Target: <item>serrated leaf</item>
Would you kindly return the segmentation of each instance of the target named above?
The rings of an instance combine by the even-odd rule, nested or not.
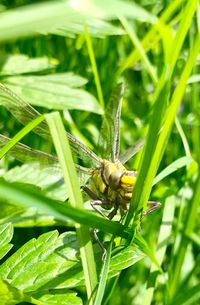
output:
[[[83,304],[82,300],[78,297],[77,298],[77,293],[70,291],[69,290],[62,293],[62,292],[54,290],[52,292],[48,294],[44,294],[40,297],[35,296],[33,297],[39,300],[40,304],[43,305],[81,305]]]
[[[30,297],[30,294],[27,294],[23,293],[23,291],[11,286],[9,283],[4,280],[0,279],[0,293],[1,305],[13,305],[18,304],[24,301],[33,302],[33,304],[44,305],[79,305],[83,304],[81,298],[77,297],[77,293],[74,292],[66,289],[63,291],[58,291],[54,290],[48,293],[46,292],[34,294],[34,295]]]
[[[1,279],[0,280],[0,295],[1,305],[14,305],[20,303],[24,298],[23,293],[14,287],[13,287],[8,283],[5,281]]]
[[[0,267],[0,274],[4,281],[8,281],[9,283],[16,291],[25,300],[28,295],[33,300],[37,300],[39,304],[44,305],[65,304],[82,304],[82,301],[77,297],[75,293],[66,290],[66,288],[78,286],[84,284],[84,279],[81,264],[79,257],[78,246],[75,233],[64,233],[58,237],[58,231],[53,231],[42,235],[36,240],[34,239],[30,241],[23,246],[4,263]],[[144,254],[135,247],[130,246],[115,254],[111,261],[109,277],[115,276],[119,271],[132,265],[144,257]],[[60,290],[55,290],[56,287],[60,289],[65,288],[65,293]],[[45,293],[50,289],[54,289],[51,293]]]
[[[133,265],[145,257],[146,255],[135,246],[132,246],[132,245],[125,248],[111,258],[110,266],[109,271],[109,278],[114,276],[118,274],[121,270],[125,269]]]
[[[0,58],[0,68],[1,66],[0,74],[1,76],[18,75],[16,74],[30,73],[37,72],[49,69],[55,67],[56,63],[56,60],[50,59],[46,57],[36,58],[30,58],[26,55],[21,54],[17,55],[9,55]]]
[[[57,231],[52,231],[42,235],[37,239],[33,239],[28,242],[19,249],[0,266],[0,274],[3,279],[9,282],[9,284],[23,292],[38,292],[40,289],[71,288],[85,284],[79,255],[79,247],[76,238],[76,234],[73,232],[62,233],[59,237]],[[131,246],[125,248],[111,258],[109,277],[116,275],[119,271],[132,265],[144,257],[144,254],[135,247]],[[100,267],[101,263],[98,264]]]
[[[60,280],[60,275],[65,274],[65,280],[68,279],[69,284],[71,287],[81,280],[80,276],[81,268],[80,260],[77,256],[78,246],[75,233],[70,232],[64,233],[59,236],[57,231],[52,231],[42,235],[37,239],[32,239],[24,245],[3,263],[0,267],[0,273],[2,278],[8,281],[13,286],[25,292],[32,292],[37,291],[40,287],[44,287],[45,283],[50,288],[55,288],[54,284],[55,280],[61,283],[63,279]],[[74,272],[76,277],[74,280],[73,276]]]
[[[88,111],[100,114],[103,112],[100,106],[95,97],[86,91],[78,88],[82,82],[86,81],[82,78],[75,76],[71,73],[70,74],[66,73],[66,74],[54,74],[43,76],[29,76],[9,77],[3,80],[9,85],[9,87],[21,96],[25,100],[27,100],[30,104],[44,107],[50,109],[64,110],[68,109],[72,109]],[[78,86],[75,85],[76,79],[78,83]],[[66,75],[66,82],[63,81]],[[69,78],[72,78],[71,82],[70,82]]]
[[[13,227],[11,223],[6,223],[1,225],[0,226],[0,259],[2,259],[12,247],[12,244],[9,243],[12,238],[13,234]]]

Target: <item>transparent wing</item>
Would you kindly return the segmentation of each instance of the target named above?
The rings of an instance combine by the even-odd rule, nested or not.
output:
[[[57,157],[51,154],[38,150],[32,148],[19,142],[19,143],[14,146],[9,153],[16,159],[24,163],[27,162],[36,162],[43,166],[53,166],[55,169],[60,170],[58,159]],[[87,175],[91,175],[91,173],[93,169],[88,168],[78,165],[76,165],[77,170],[82,174]],[[0,149],[11,139],[5,136],[0,134]]]
[[[142,140],[139,140],[133,144],[130,148],[125,151],[125,153],[121,154],[119,157],[120,162],[123,164],[124,164],[130,159],[143,148],[144,144],[144,140],[140,139]]]
[[[7,110],[11,112],[14,117],[20,122],[25,125],[40,115],[42,115],[38,111],[29,104],[23,100],[19,97],[3,84],[0,84],[0,105],[4,106]],[[68,133],[66,133],[68,138],[70,142],[70,146],[77,157],[83,160],[88,160],[93,162],[94,164],[99,166],[101,163],[101,159],[93,152],[81,142]],[[52,139],[51,138],[47,123],[44,120],[41,124],[36,127],[33,131],[43,137],[48,139]]]
[[[112,92],[105,112],[103,121],[100,133],[98,145],[101,156],[105,159],[112,160],[112,162],[114,162],[118,159],[119,155],[120,143],[120,125],[121,109],[124,90],[124,87],[122,83],[120,83],[114,88]]]
[[[13,157],[18,160],[24,163],[27,162],[39,162],[40,164],[46,166],[44,165],[56,164],[59,162],[58,161],[57,157],[47,153],[37,150],[33,149],[30,147],[21,143],[18,143],[12,148],[10,152]],[[5,136],[0,134],[0,150],[8,141],[12,140],[11,139]]]

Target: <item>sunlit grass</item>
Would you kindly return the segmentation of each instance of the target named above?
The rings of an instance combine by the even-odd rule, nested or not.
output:
[[[39,116],[30,122],[29,113],[16,108],[9,101],[9,96],[0,91],[0,105],[7,105],[13,116],[1,107],[1,133],[12,139],[8,142],[0,143],[1,172],[0,255],[5,261],[0,267],[1,286],[9,292],[11,302],[15,300],[43,304],[49,298],[56,304],[90,304],[181,305],[198,304],[200,295],[199,272],[199,207],[200,185],[199,179],[200,129],[198,114],[199,108],[199,58],[200,46],[199,21],[199,4],[197,0],[164,2],[141,1],[137,7],[132,1],[99,1],[97,8],[88,0],[88,7],[79,6],[80,12],[74,11],[69,2],[66,6],[62,1],[34,5],[23,10],[0,14],[0,40],[2,44],[0,59],[0,81],[34,106],[38,106],[45,115]],[[129,210],[122,223],[118,221],[120,217],[108,220],[86,209],[90,205],[84,204],[80,187],[84,179],[78,180],[74,165],[73,155],[67,143],[64,128],[94,149],[96,154],[100,127],[113,85],[123,81],[125,89],[121,120],[121,150],[132,145],[134,141],[145,138],[144,148],[137,156],[137,162],[130,160],[126,168],[137,171],[137,177]],[[55,178],[50,176],[47,164],[40,164],[40,171],[34,172],[34,165],[28,164],[27,182],[24,169],[19,162],[9,156],[9,152],[20,140],[33,148],[55,154],[59,157],[53,161],[53,167],[58,160],[65,182],[59,178],[41,190],[40,184]],[[37,240],[23,246],[33,254],[35,245],[45,238],[43,232],[49,232],[49,249],[53,258],[46,262],[42,248],[26,260],[18,227],[20,227],[27,241],[40,236]],[[24,272],[38,287],[33,291],[20,283],[28,283],[23,277],[16,278],[18,270],[14,261],[24,265]],[[102,262],[100,250],[91,233],[93,228],[99,229],[99,237],[107,249],[106,259]],[[161,208],[151,215],[141,217],[147,206],[148,199],[161,202]],[[42,140],[31,132],[35,130],[39,133],[46,117],[51,135],[46,130]],[[65,237],[54,237],[53,231],[55,224],[60,233],[67,232],[69,245],[65,244]],[[7,251],[11,249],[12,225],[14,225],[14,257]],[[31,261],[39,263],[36,271],[27,269]],[[74,236],[76,230],[78,249],[70,241]],[[51,218],[52,228],[46,227],[47,217]],[[193,84],[188,80],[194,72],[196,77]],[[82,160],[80,165],[90,167],[89,162]],[[5,275],[9,267],[14,278]],[[59,109],[61,116],[57,113],[45,114]],[[18,125],[14,116],[26,126]],[[73,291],[73,301],[71,301],[69,291]],[[53,251],[60,238],[62,242]],[[14,1],[11,8],[19,5]],[[51,238],[55,238],[55,243],[51,244]],[[32,229],[28,231],[27,222]],[[0,299],[3,293],[0,288]],[[132,164],[138,164],[136,169]],[[61,196],[66,202],[61,202]],[[39,223],[41,227],[34,228]]]

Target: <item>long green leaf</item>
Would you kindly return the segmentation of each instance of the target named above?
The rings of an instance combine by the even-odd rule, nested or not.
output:
[[[63,202],[57,201],[46,197],[40,193],[30,189],[26,189],[18,184],[9,183],[1,179],[0,182],[0,198],[11,201],[19,205],[27,207],[34,207],[44,214],[53,216],[57,219],[67,223],[69,219],[73,220],[74,222],[79,223],[84,225],[88,225],[93,228],[97,228],[105,232],[108,232],[125,238],[129,238],[130,231],[124,226],[118,223],[104,219],[102,217],[95,215],[95,214],[84,209],[78,209],[73,207],[69,205],[63,204]]]
[[[83,26],[85,18],[86,18],[90,34],[96,37],[102,37],[105,35],[114,35],[123,34],[122,30],[104,21],[94,18],[91,16],[86,17],[86,15],[73,9],[70,4],[70,1],[58,0],[60,1],[50,1],[29,5],[15,9],[0,13],[0,41],[7,41],[12,39],[42,34],[53,33],[59,35],[73,37],[77,34],[82,34],[84,30]],[[11,23],[13,27],[9,27]]]

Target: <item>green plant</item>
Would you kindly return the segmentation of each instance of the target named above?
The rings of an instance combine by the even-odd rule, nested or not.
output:
[[[37,3],[18,8],[17,0],[0,7],[0,40],[2,46],[0,56],[0,81],[27,102],[40,110],[32,115],[31,108],[19,103],[16,108],[16,99],[9,96],[0,86],[0,105],[5,106],[14,116],[1,107],[1,133],[12,140],[0,136],[1,177],[0,184],[0,257],[2,261],[0,267],[0,297],[2,304],[13,304],[28,303],[45,305],[56,304],[164,304],[168,305],[199,304],[199,249],[200,245],[199,202],[199,149],[200,145],[199,110],[199,51],[200,45],[199,22],[199,4],[197,0],[175,0],[168,5],[164,2],[142,1],[137,5],[132,1],[94,1],[84,2],[62,1]],[[88,205],[83,203],[80,188],[86,182],[81,175],[78,181],[70,149],[65,136],[64,127],[74,136],[99,155],[97,140],[102,120],[109,117],[107,105],[112,88],[121,81],[126,85],[121,120],[121,151],[125,149],[141,138],[145,140],[143,149],[128,162],[128,169],[137,171],[137,177],[129,210],[121,223],[105,219],[88,210]],[[161,202],[161,209],[141,220],[141,216],[149,199]],[[101,250],[90,234],[93,228],[99,229],[99,236],[107,250],[105,261],[101,261]],[[25,141],[31,148],[24,147],[18,141]],[[80,166],[91,166],[84,159]],[[21,128],[15,117],[26,126]],[[54,112],[46,114],[50,110],[59,110],[60,114]],[[26,242],[20,235],[20,231],[26,238]],[[37,137],[32,131],[38,133],[42,138]],[[14,248],[10,243],[13,235]],[[40,153],[32,147],[45,152]],[[48,133],[46,121],[50,129]]]

